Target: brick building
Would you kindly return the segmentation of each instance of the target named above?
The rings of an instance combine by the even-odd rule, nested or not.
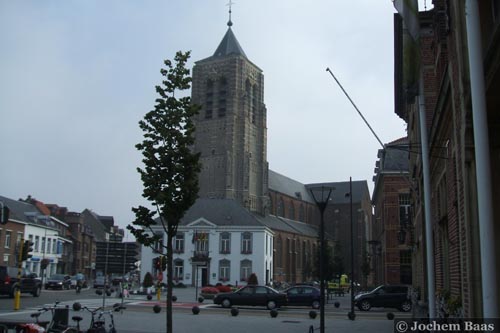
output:
[[[372,200],[375,207],[375,213],[369,240],[370,264],[372,268],[372,273],[370,277],[372,285],[387,284],[412,284],[412,249],[415,244],[414,233],[410,219],[410,182],[408,178],[408,142],[406,137],[387,144],[384,150],[379,150],[379,159],[376,163],[374,181],[375,185]]]
[[[500,202],[500,179],[497,172],[490,175],[479,175],[476,169],[477,161],[473,116],[479,111],[472,108],[474,96],[471,89],[470,57],[466,25],[472,14],[468,16],[464,1],[435,0],[433,9],[427,12],[420,12],[420,52],[424,75],[424,91],[429,148],[432,227],[433,244],[426,244],[423,211],[422,165],[419,154],[410,154],[409,164],[410,178],[413,182],[411,194],[413,208],[412,218],[417,250],[413,252],[413,285],[421,289],[421,297],[427,300],[427,269],[425,247],[433,246],[435,263],[433,271],[437,296],[447,304],[459,309],[449,314],[467,317],[481,317],[485,309],[483,305],[492,293],[498,296],[498,290],[482,290],[485,276],[481,274],[481,261],[486,256],[495,258],[495,253],[500,253],[498,241],[493,246],[494,250],[489,253],[480,253],[482,240],[480,214],[478,207],[478,193],[478,177],[489,177],[492,185],[492,202]],[[490,143],[486,150],[490,154],[490,170],[498,170],[500,163],[499,108],[500,74],[499,70],[500,56],[500,1],[478,1],[481,40],[480,46],[483,57],[487,124]],[[405,59],[402,51],[404,31],[400,17],[395,15],[395,67],[396,113],[407,122],[410,147],[418,147],[421,141],[418,120],[418,109],[414,92],[404,89],[403,65]],[[499,238],[500,205],[493,206],[494,239]],[[500,258],[496,255],[496,263],[491,267],[497,278],[496,286],[500,285],[499,276]]]

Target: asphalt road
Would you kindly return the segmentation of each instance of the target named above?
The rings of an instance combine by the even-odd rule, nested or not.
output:
[[[318,315],[315,319],[310,319],[309,312],[313,309],[305,307],[284,307],[280,309],[276,318],[272,318],[269,311],[263,307],[239,307],[239,316],[232,316],[229,309],[225,309],[213,304],[211,300],[206,300],[202,303],[196,302],[196,290],[191,287],[184,290],[174,290],[174,294],[178,297],[178,301],[174,303],[174,315],[173,324],[175,333],[190,332],[200,333],[221,331],[242,333],[249,332],[278,332],[288,333],[308,332],[312,325],[314,332],[319,332],[319,311],[316,311]],[[327,332],[393,332],[394,321],[387,319],[387,312],[393,312],[397,318],[408,318],[409,314],[399,312],[388,309],[374,309],[368,312],[356,312],[357,316],[355,321],[348,320],[347,314],[350,310],[350,298],[346,296],[330,301],[326,307],[325,326]],[[29,315],[45,304],[52,304],[56,301],[60,301],[62,306],[70,306],[76,301],[91,308],[100,307],[103,303],[103,297],[95,294],[95,289],[87,289],[78,294],[74,290],[62,291],[43,290],[42,294],[39,298],[35,298],[30,295],[22,295],[21,302],[21,310],[13,311],[13,299],[0,296],[0,321],[32,321]],[[116,327],[119,333],[165,332],[166,322],[165,302],[163,296],[162,301],[148,300],[142,295],[131,295],[125,301],[127,309],[121,312],[114,313]],[[75,315],[84,317],[80,327],[88,327],[90,320],[90,315],[84,311],[75,312],[70,310],[70,318]],[[111,297],[106,297],[105,302],[107,306],[121,302],[121,298]],[[160,313],[153,313],[153,307],[156,303],[163,306]],[[192,313],[192,306],[198,306],[201,310],[197,316]],[[46,313],[39,319],[50,320],[50,314]],[[336,300],[341,304],[338,308],[333,305]]]

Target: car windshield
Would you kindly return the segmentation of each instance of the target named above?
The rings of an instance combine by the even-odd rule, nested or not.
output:
[[[61,274],[54,274],[56,275],[52,275],[50,278],[50,280],[63,280],[65,279],[65,275]]]

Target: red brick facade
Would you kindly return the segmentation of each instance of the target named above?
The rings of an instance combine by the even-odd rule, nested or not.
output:
[[[432,230],[435,266],[432,273],[435,278],[435,288],[438,295],[449,294],[447,301],[454,301],[461,306],[463,312],[456,314],[466,317],[482,317],[482,302],[480,238],[480,228],[478,213],[474,142],[466,28],[466,10],[464,1],[434,0],[434,10],[420,13],[421,37],[421,58],[424,68],[425,104],[427,115],[426,119],[429,141]],[[499,164],[500,139],[499,116],[497,111],[499,106],[500,76],[498,64],[500,60],[499,39],[500,5],[498,1],[479,1],[485,72],[488,124],[490,135],[491,170],[498,170]],[[421,156],[410,153],[410,178],[415,189],[412,193],[414,227],[417,246],[413,256],[413,286],[421,288],[421,297],[427,299],[427,273],[425,245]],[[396,113],[407,121],[410,144],[417,146],[421,143],[418,125],[418,111],[415,101],[407,101],[403,109],[396,109]],[[494,171],[491,180],[493,191],[493,202],[499,202],[499,176]],[[498,226],[500,205],[494,205],[497,239],[500,232]],[[499,258],[497,257],[496,271],[498,276]],[[495,253],[499,253],[498,244]]]

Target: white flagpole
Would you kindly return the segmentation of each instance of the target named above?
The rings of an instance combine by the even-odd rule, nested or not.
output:
[[[480,239],[482,289],[483,307],[483,318],[497,318],[499,314],[497,275],[497,266],[495,248],[495,238],[492,199],[490,156],[485,91],[483,60],[479,19],[478,0],[467,0],[465,8],[469,62],[474,138],[474,142],[476,165],[476,176]]]
[[[436,318],[435,299],[435,287],[434,264],[434,244],[432,234],[433,234],[431,210],[431,206],[429,156],[428,133],[427,134],[425,99],[424,93],[423,66],[420,66],[419,89],[418,105],[419,109],[420,135],[421,145],[424,193],[424,206],[425,228],[427,272],[427,282],[429,311],[429,318]]]

